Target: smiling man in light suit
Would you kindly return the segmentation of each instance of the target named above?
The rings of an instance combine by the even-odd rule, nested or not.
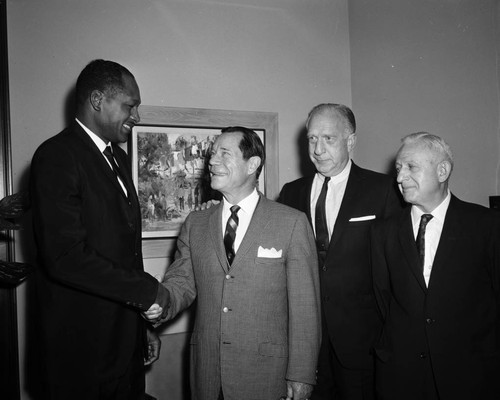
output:
[[[178,238],[175,262],[168,267],[163,283],[170,294],[171,303],[166,318],[171,318],[187,307],[197,298],[195,324],[191,342],[191,384],[193,400],[277,400],[281,397],[296,400],[308,399],[315,383],[315,372],[320,343],[320,323],[319,282],[313,233],[305,215],[291,208],[269,200],[256,191],[257,181],[265,160],[264,146],[255,132],[245,127],[225,128],[212,147],[209,164],[212,188],[224,194],[222,203],[205,210],[191,213],[187,218]]]

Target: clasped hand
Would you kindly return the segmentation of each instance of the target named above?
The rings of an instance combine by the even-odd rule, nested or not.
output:
[[[155,303],[146,311],[141,313],[144,319],[145,319],[150,322],[157,322],[159,321],[161,317],[164,309],[157,304]]]

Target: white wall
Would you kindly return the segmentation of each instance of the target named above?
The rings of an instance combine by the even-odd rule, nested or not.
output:
[[[376,0],[350,0],[349,7],[353,107],[359,121],[356,159],[373,169],[386,170],[399,145],[400,138],[412,132],[427,131],[440,135],[450,144],[455,156],[455,169],[450,180],[450,188],[459,198],[488,206],[488,196],[498,194],[499,128],[499,67],[497,62],[500,39],[499,30],[499,0]]]
[[[7,0],[10,83],[12,148],[15,190],[25,189],[28,179],[28,169],[33,152],[41,142],[64,128],[70,106],[68,99],[78,74],[88,61],[97,58],[111,59],[127,66],[135,75],[141,89],[143,104],[154,105],[277,112],[279,116],[279,171],[280,185],[299,176],[300,167],[297,138],[309,109],[317,103],[326,101],[351,102],[347,0],[141,0]],[[26,317],[32,290],[28,282],[19,288],[19,325],[23,399],[28,399],[26,374],[31,354],[26,348],[26,337],[32,338],[31,323]],[[17,259],[32,261],[33,251],[28,228],[17,243]],[[179,336],[170,347],[178,350]],[[174,355],[174,369],[181,354]],[[149,260],[147,264],[158,264],[158,260]],[[170,398],[178,398],[174,388]],[[173,386],[179,377],[172,376]],[[166,344],[163,351],[168,353],[169,348]]]
[[[294,137],[301,126],[309,109],[317,103],[335,98],[350,105],[350,77],[347,10],[346,0],[228,0],[222,1],[196,0],[144,0],[140,2],[131,0],[10,0],[8,4],[8,20],[12,131],[14,151],[14,171],[17,177],[24,172],[38,143],[64,127],[64,101],[80,70],[93,58],[111,59],[123,63],[135,74],[141,89],[143,104],[278,112],[280,132],[280,172],[283,183],[298,175]]]

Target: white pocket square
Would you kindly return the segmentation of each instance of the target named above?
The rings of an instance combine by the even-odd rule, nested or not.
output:
[[[349,220],[349,222],[356,222],[363,221],[372,220],[376,218],[376,215],[366,215],[368,216],[354,217]]]
[[[281,248],[278,252],[274,247],[270,249],[264,248],[261,246],[259,246],[257,256],[263,258],[280,258],[282,255],[282,251]]]

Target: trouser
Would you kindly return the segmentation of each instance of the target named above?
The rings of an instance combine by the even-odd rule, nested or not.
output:
[[[47,394],[43,397],[48,400],[143,400],[145,391],[145,372],[141,346],[136,346],[138,347],[124,375],[115,379],[105,382],[83,382],[77,385],[60,382],[56,384],[51,383],[47,387]]]

